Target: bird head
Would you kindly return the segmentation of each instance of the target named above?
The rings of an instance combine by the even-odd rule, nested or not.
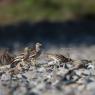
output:
[[[42,46],[42,44],[40,43],[36,43],[35,47],[36,45],[36,51],[40,51]]]
[[[25,47],[24,50],[25,53],[29,52],[29,47]]]
[[[41,43],[37,42],[36,45],[37,46],[41,47],[43,45]]]

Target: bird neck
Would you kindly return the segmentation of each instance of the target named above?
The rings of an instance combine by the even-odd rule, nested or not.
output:
[[[28,51],[23,54],[27,56],[29,55],[29,51]]]
[[[38,46],[36,46],[36,52],[39,52],[40,51],[40,47]]]

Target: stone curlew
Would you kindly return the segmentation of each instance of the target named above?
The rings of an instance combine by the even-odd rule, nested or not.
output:
[[[39,57],[41,53],[41,49],[42,45],[41,43],[36,43],[34,47],[32,49],[31,47],[30,54],[30,59],[32,64],[35,65],[36,63],[37,58]]]
[[[1,49],[0,52],[0,65],[6,65],[11,64],[12,60],[13,62],[14,56],[10,53],[8,48],[4,48],[6,49]]]
[[[11,68],[18,67],[22,66],[20,65],[25,65],[29,60],[29,49],[30,48],[26,47],[24,48],[24,52],[14,58],[13,62],[11,64]]]
[[[70,58],[66,58],[64,55],[60,54],[55,54],[47,53],[46,56],[47,54],[47,58],[51,61],[52,61],[56,64],[66,63],[68,62],[72,62],[74,61]]]

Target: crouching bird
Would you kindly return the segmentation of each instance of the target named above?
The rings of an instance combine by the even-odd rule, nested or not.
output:
[[[71,63],[74,61],[70,58],[68,58],[61,54],[57,54],[47,53],[46,55],[49,61],[50,59],[51,63],[53,60],[54,65],[55,64],[61,65],[59,64],[64,63],[70,62]]]
[[[11,64],[11,68],[17,67],[18,68],[22,67],[21,66],[26,64],[27,62],[28,64],[29,58],[29,49],[30,48],[26,47],[24,48],[24,52],[16,56]]]

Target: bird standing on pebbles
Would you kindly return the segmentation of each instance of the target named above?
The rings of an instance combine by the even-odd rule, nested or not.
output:
[[[37,58],[39,57],[41,53],[41,49],[42,45],[41,43],[36,43],[34,47],[32,48],[31,48],[30,52],[30,56],[29,57],[31,61],[31,62],[34,66],[36,63]]]
[[[66,58],[64,55],[60,54],[53,54],[47,53],[47,58],[53,61],[54,61],[55,65],[57,62],[57,64],[70,62],[74,61],[70,58]]]
[[[30,48],[26,47],[24,48],[24,52],[14,58],[13,62],[11,64],[11,68],[17,67],[20,68],[20,66],[25,65],[25,62],[26,64],[29,60],[29,49]]]

